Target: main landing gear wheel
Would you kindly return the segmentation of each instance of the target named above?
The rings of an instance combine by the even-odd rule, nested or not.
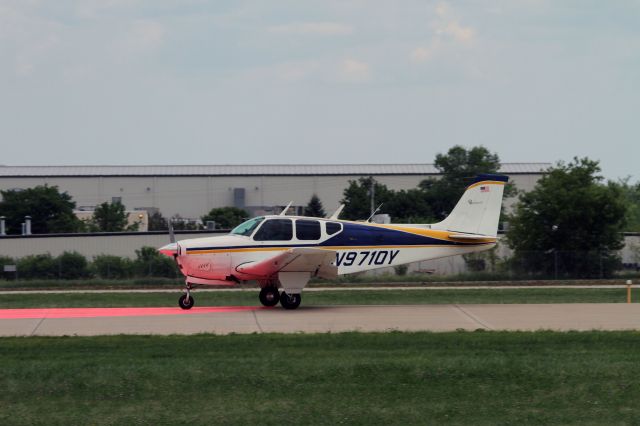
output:
[[[292,310],[298,308],[301,302],[301,294],[289,294],[282,292],[280,296],[280,302],[281,306],[285,309]]]
[[[179,298],[178,303],[181,308],[185,310],[191,309],[194,305],[194,298],[188,294],[184,294]]]
[[[262,288],[259,294],[259,298],[261,303],[265,306],[270,307],[275,306],[280,300],[280,295],[277,288],[269,286]]]

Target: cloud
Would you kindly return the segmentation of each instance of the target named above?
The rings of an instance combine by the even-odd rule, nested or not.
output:
[[[132,23],[130,34],[130,40],[134,46],[143,49],[153,48],[159,45],[163,40],[165,32],[163,25],[155,21],[143,20],[139,20]]]
[[[436,14],[440,17],[444,17],[450,14],[451,12],[449,5],[445,3],[442,2],[437,5],[436,6],[435,10]]]
[[[454,13],[450,6],[445,3],[439,3],[435,8],[436,19],[431,22],[432,34],[432,38],[421,45],[416,47],[409,52],[409,59],[415,63],[421,63],[426,62],[445,51],[457,49],[461,46],[471,46],[475,40],[476,34],[476,30],[470,26],[464,26],[455,18]]]
[[[272,33],[279,34],[306,35],[337,36],[342,35],[351,35],[355,30],[351,26],[335,22],[305,22],[303,23],[294,23],[269,27],[267,30]]]
[[[414,62],[420,63],[421,62],[425,62],[429,60],[434,54],[436,50],[432,45],[427,47],[418,47],[411,51],[410,55],[410,59]]]
[[[120,60],[125,60],[131,55],[135,55],[156,50],[162,45],[165,35],[165,28],[161,23],[151,20],[136,20],[126,24],[126,30],[118,37],[113,42],[113,47],[118,54]]]
[[[457,21],[452,21],[447,23],[441,28],[438,30],[442,33],[452,37],[456,41],[462,43],[470,43],[474,38],[475,34],[475,30],[471,27],[464,27],[460,25]]]
[[[4,53],[0,56],[0,69],[12,69],[18,75],[28,75],[39,69],[51,59],[56,57],[55,50],[60,47],[62,34],[64,33],[64,26],[49,18],[33,13],[33,5],[28,2],[21,3],[19,2],[0,4],[0,52]]]
[[[370,67],[368,63],[351,58],[350,58],[343,61],[340,66],[340,74],[344,80],[356,82],[368,81],[371,77],[371,72]]]
[[[449,5],[445,3],[440,3],[435,7],[435,12],[437,19],[432,23],[436,36],[440,37],[445,36],[452,38],[455,41],[461,43],[470,43],[475,38],[475,31],[473,27],[461,25],[455,16],[455,13]]]

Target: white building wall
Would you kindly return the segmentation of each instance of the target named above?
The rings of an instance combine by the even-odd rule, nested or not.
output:
[[[58,256],[66,251],[71,252],[75,251],[90,259],[95,256],[105,254],[131,258],[136,258],[135,250],[145,246],[158,248],[169,243],[169,234],[151,234],[125,233],[121,235],[66,236],[39,236],[17,237],[0,237],[0,256],[5,256],[13,258],[19,258],[31,255],[45,254],[49,253],[53,256]],[[177,240],[209,236],[212,234],[198,233],[182,233],[175,236]]]
[[[314,193],[318,195],[328,213],[337,207],[350,180],[360,179],[360,175],[342,176],[319,175],[312,176],[171,176],[151,177],[147,176],[117,177],[58,177],[28,178],[4,177],[0,179],[0,190],[32,187],[45,184],[58,187],[72,196],[78,207],[94,206],[106,201],[111,202],[114,197],[121,197],[123,203],[128,210],[151,207],[158,208],[165,217],[171,217],[178,214],[184,218],[199,218],[213,208],[233,205],[233,188],[245,188],[245,206],[282,206],[293,200],[296,206],[305,206]],[[424,175],[386,175],[373,177],[393,190],[416,188],[421,181],[432,176]],[[513,174],[511,178],[520,190],[528,190],[532,189],[540,174]],[[514,200],[507,200],[505,205],[510,206]]]

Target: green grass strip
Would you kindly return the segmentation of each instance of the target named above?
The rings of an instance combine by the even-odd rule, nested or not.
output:
[[[561,303],[626,303],[626,289],[578,288],[561,289],[553,288],[524,288],[522,289],[474,289],[456,290],[448,289],[426,290],[376,290],[303,292],[303,305],[377,305],[400,304],[454,304]],[[80,293],[58,294],[0,294],[0,308],[65,307],[116,307],[139,306],[176,306],[181,291],[177,288],[175,293]],[[258,289],[247,289],[239,291],[201,292],[194,291],[196,306],[215,306],[238,305],[249,306],[258,305]],[[633,301],[638,301],[638,293],[636,293]]]
[[[170,336],[162,337],[132,336],[65,338],[0,338],[0,424],[25,425],[210,424],[364,424],[467,424],[482,425],[565,424],[594,425],[637,424],[640,417],[640,332],[553,333],[460,332],[456,333],[419,333],[290,335]]]

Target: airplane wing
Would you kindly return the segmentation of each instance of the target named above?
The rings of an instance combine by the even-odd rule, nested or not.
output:
[[[281,272],[310,272],[312,276],[318,276],[324,278],[335,278],[337,275],[337,267],[331,263],[335,261],[336,251],[313,248],[293,248],[278,254],[273,257],[260,261],[247,263],[236,266],[236,270],[239,272],[260,277],[269,277]]]

